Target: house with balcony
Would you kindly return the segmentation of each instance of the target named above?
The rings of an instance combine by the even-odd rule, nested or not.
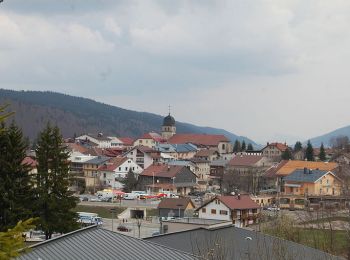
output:
[[[159,165],[153,165],[144,170],[139,176],[138,180],[140,189],[142,190],[146,189],[149,194],[154,193],[171,192],[182,195],[186,195],[196,187],[197,185],[196,181],[197,177],[188,167],[175,165],[157,164]]]
[[[196,210],[200,219],[210,219],[230,221],[237,227],[244,227],[258,222],[259,215],[261,208],[257,203],[253,201],[249,195],[237,195],[233,196],[217,196],[208,201],[198,208]]]
[[[326,196],[337,196],[341,195],[343,183],[332,171],[317,170],[313,170],[305,168],[302,170],[297,170],[282,179],[282,184],[284,188],[284,195],[296,195],[305,196],[309,195]]]
[[[140,166],[136,164],[133,160],[125,157],[118,158],[114,158],[102,164],[98,169],[98,174],[100,183],[105,187],[122,188],[123,186],[120,181],[125,178],[129,171],[131,171],[136,175],[140,174],[143,170]]]
[[[128,151],[124,154],[124,157],[131,159],[139,165],[142,169],[146,169],[147,168],[151,165],[155,163],[157,163],[161,161],[161,154],[160,152],[146,146],[137,146],[132,149]]]

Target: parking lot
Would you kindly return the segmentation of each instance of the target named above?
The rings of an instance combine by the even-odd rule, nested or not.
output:
[[[103,221],[103,225],[102,227],[109,230],[130,236],[137,237],[139,237],[139,228],[138,230],[137,220],[133,219],[128,219],[126,223],[124,219],[124,224],[122,219],[110,219],[104,218]],[[158,232],[161,225],[157,222],[159,221],[154,221],[138,220],[141,221],[140,232],[140,238],[151,237],[154,232]],[[117,229],[120,225],[124,226],[131,231],[128,232],[122,232]],[[113,225],[112,224],[113,221]],[[113,226],[113,230],[112,227]]]

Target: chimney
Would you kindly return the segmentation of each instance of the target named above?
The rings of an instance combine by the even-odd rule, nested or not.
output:
[[[167,170],[170,171],[170,166],[168,164]]]
[[[238,201],[239,200],[241,199],[240,194],[237,195],[237,196]]]

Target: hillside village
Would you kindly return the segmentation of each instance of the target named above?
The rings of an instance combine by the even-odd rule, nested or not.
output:
[[[125,210],[117,216],[119,222],[118,231],[137,237],[137,233],[129,233],[133,230],[120,222],[129,219],[142,219],[147,223],[157,223],[155,229],[158,236],[142,235],[148,241],[155,241],[160,244],[168,245],[168,238],[183,232],[202,232],[202,229],[215,232],[224,239],[225,233],[234,228],[243,228],[246,232],[253,232],[261,229],[261,224],[265,222],[265,217],[285,210],[303,212],[312,218],[314,212],[323,216],[333,216],[350,208],[350,162],[349,143],[342,147],[324,148],[312,148],[312,160],[307,160],[307,151],[311,145],[305,148],[299,142],[293,147],[285,143],[277,142],[268,143],[261,149],[254,149],[252,145],[238,142],[232,143],[223,135],[197,134],[176,134],[176,120],[169,114],[164,119],[159,133],[154,132],[146,133],[134,140],[128,137],[114,136],[106,136],[102,133],[86,134],[65,140],[66,149],[69,153],[70,177],[70,190],[80,197],[82,203],[126,206]],[[34,153],[28,155],[23,163],[31,166],[31,174],[35,175],[37,162]],[[147,206],[158,210],[151,221],[147,214]],[[193,253],[183,245],[171,246],[185,252]],[[128,205],[129,200],[137,201],[137,204]],[[83,237],[85,232],[97,232],[89,229],[81,233]],[[254,254],[261,254],[255,248]],[[270,259],[282,259],[276,256]],[[304,253],[305,248],[300,245]],[[255,235],[251,233],[248,237]]]

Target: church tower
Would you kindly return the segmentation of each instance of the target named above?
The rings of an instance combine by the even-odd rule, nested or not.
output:
[[[169,108],[169,112],[168,116],[165,117],[163,121],[162,129],[161,133],[163,138],[167,140],[172,137],[172,136],[176,134],[176,131],[175,120],[170,114],[170,110]]]

